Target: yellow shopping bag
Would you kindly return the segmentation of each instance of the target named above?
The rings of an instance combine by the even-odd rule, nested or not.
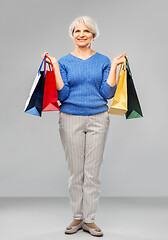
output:
[[[120,69],[118,74],[117,83],[117,88],[115,94],[113,98],[112,103],[108,111],[110,114],[114,114],[124,116],[128,109],[127,108],[127,76],[126,63],[126,59],[124,56],[124,63],[121,64]]]

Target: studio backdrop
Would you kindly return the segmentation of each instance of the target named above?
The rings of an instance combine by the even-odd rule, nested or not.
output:
[[[111,60],[126,51],[129,58],[129,62],[135,85],[142,108],[144,117],[136,119],[127,119],[122,116],[110,115],[110,125],[100,174],[101,184],[101,196],[168,196],[168,190],[167,186],[168,178],[167,170],[168,166],[167,136],[168,132],[168,99],[167,94],[168,84],[166,72],[167,66],[168,39],[167,26],[168,19],[167,10],[167,1],[137,1],[129,0],[125,1],[109,0],[102,1],[92,0],[81,1],[73,0],[69,1],[61,0],[35,0],[24,1],[20,0],[7,0],[1,2],[0,14],[1,36],[0,40],[1,46],[1,55],[0,62],[1,74],[0,101],[1,105],[0,130],[0,197],[37,196],[68,196],[68,169],[59,134],[58,123],[59,111],[45,112],[39,117],[24,113],[24,106],[42,59],[40,55],[47,51],[53,57],[57,59],[75,50],[75,45],[68,33],[70,23],[77,17],[85,15],[94,18],[98,24],[100,35],[92,44],[92,49],[108,56]],[[107,103],[111,105],[111,99]]]

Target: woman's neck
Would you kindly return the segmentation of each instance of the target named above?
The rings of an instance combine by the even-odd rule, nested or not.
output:
[[[76,48],[72,53],[79,56],[86,57],[91,55],[95,53],[95,51],[90,48]]]

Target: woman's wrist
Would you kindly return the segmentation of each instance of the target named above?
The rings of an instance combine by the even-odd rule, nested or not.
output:
[[[116,70],[117,68],[117,64],[114,62],[111,63],[111,68],[112,70]]]
[[[56,59],[51,63],[53,64],[53,68],[59,67],[57,66],[59,65],[57,60]]]

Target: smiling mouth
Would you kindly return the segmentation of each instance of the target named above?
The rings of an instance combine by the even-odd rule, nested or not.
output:
[[[78,39],[78,41],[84,41],[88,39],[86,39]]]

